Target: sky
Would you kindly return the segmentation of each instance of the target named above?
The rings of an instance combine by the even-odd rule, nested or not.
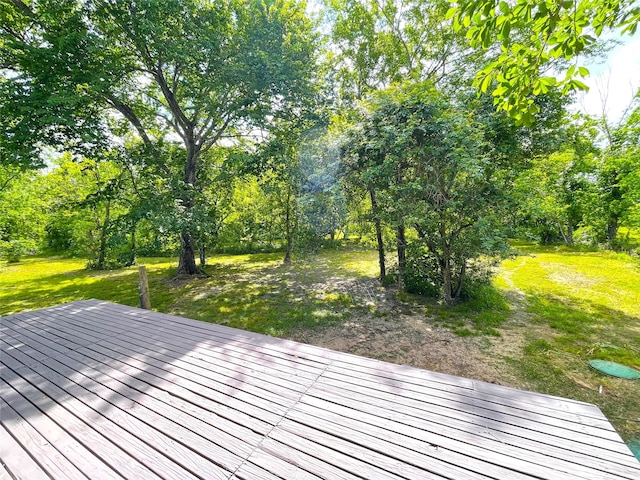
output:
[[[603,112],[602,105],[602,98],[606,98],[606,113],[609,120],[615,123],[620,119],[625,109],[629,104],[634,94],[640,87],[640,33],[632,37],[623,37],[619,39],[624,43],[617,46],[610,52],[606,61],[598,63],[585,62],[585,66],[590,70],[590,76],[582,80],[591,88],[587,94],[579,94],[575,106],[577,110],[593,115],[601,116]]]

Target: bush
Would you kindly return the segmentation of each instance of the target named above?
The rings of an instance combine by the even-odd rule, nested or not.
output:
[[[406,292],[435,298],[439,297],[442,292],[442,281],[436,259],[427,251],[419,245],[409,245],[406,252],[405,287]]]
[[[0,250],[3,256],[8,263],[15,263],[19,262],[21,258],[29,253],[35,253],[35,243],[31,240],[17,239],[19,240],[12,240],[1,243]]]

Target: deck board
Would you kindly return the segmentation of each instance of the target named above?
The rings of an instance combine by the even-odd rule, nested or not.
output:
[[[247,479],[452,479],[640,479],[640,465],[596,405],[539,394],[360,357],[211,324],[91,299],[0,318],[0,473],[16,478]]]

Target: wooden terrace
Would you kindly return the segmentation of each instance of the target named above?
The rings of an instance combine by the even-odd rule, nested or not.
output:
[[[564,479],[640,479],[640,465],[598,408],[594,405],[382,362],[220,326],[91,299],[0,318],[1,369],[0,392],[0,478],[41,479],[319,479]]]

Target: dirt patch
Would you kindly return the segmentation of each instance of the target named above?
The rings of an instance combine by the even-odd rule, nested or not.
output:
[[[348,293],[354,302],[364,306],[361,313],[352,315],[348,320],[324,329],[302,330],[294,331],[289,337],[294,340],[339,351],[395,363],[496,383],[507,384],[512,383],[500,373],[499,363],[491,356],[492,341],[482,337],[459,337],[447,328],[440,326],[427,317],[423,307],[399,302],[393,289],[387,290],[379,286],[377,280],[337,281],[333,279],[318,290],[328,293]]]

